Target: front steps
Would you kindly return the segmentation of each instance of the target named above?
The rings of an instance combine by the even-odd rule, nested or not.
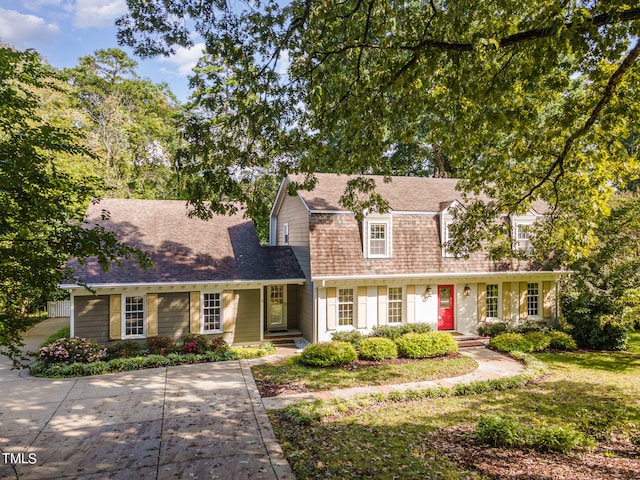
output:
[[[487,346],[489,342],[489,338],[475,335],[455,335],[454,338],[458,344],[459,349],[464,348],[476,347],[481,346]]]
[[[302,339],[302,335],[300,331],[296,330],[285,330],[287,331],[275,332],[265,332],[262,340],[270,342],[275,346],[285,346],[283,345],[291,346],[296,345]]]

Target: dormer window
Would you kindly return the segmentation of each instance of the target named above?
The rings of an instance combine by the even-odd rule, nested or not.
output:
[[[532,223],[516,223],[515,228],[515,244],[516,250],[524,252],[529,252],[531,249],[531,231]]]
[[[443,257],[448,257],[452,258],[456,256],[452,252],[448,250],[448,243],[452,240],[451,228],[454,222],[446,222],[444,226],[442,251]]]
[[[391,224],[390,220],[369,219],[365,221],[365,246],[366,250],[365,255],[368,258],[387,258],[391,257]]]
[[[369,256],[387,256],[387,251],[386,246],[387,240],[387,235],[386,230],[387,224],[383,223],[369,223]]]
[[[283,223],[283,244],[286,245],[284,246],[289,245],[289,226],[286,222],[284,225]]]

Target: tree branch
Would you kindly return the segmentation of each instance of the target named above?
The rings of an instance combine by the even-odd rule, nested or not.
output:
[[[578,33],[585,33],[592,27],[598,27],[616,23],[640,20],[640,8],[623,11],[597,15],[591,18],[587,25],[576,27],[575,22],[567,22],[563,24],[565,30],[572,30]],[[470,52],[475,48],[475,44],[470,42],[455,43],[426,39],[414,45],[402,45],[395,47],[386,47],[387,50],[403,50],[415,52],[431,49],[449,52]],[[510,35],[497,41],[500,48],[512,46],[516,44],[553,37],[560,29],[556,26],[548,27],[529,30]],[[320,54],[339,54],[357,48],[380,49],[380,44],[359,44],[342,45],[339,49],[316,52]]]
[[[580,137],[586,134],[595,123],[601,112],[612,99],[616,89],[625,74],[631,67],[640,55],[640,42],[636,42],[622,63],[610,78],[602,96],[600,100],[591,113],[584,125],[567,137],[562,151],[541,180],[531,187],[527,193],[519,199],[513,207],[516,207],[532,196],[534,192],[550,179],[556,169],[560,170],[559,176],[564,175],[564,163],[570,152],[575,141]],[[553,181],[555,185],[559,177]]]

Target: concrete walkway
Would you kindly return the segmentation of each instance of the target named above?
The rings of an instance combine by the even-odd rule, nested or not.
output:
[[[286,480],[294,477],[277,441],[261,401],[247,361],[234,361],[152,369],[73,379],[40,379],[12,370],[10,362],[2,356],[0,363],[0,478],[41,479],[61,478],[92,479],[162,479],[197,478]],[[40,345],[32,338],[28,344]]]
[[[523,371],[524,367],[520,362],[484,347],[462,348],[460,353],[474,359],[478,364],[478,369],[468,374],[456,377],[432,381],[415,382],[402,384],[350,388],[330,391],[311,392],[266,398],[261,399],[266,410],[280,409],[300,401],[321,399],[326,400],[333,398],[345,398],[374,393],[386,393],[411,389],[422,389],[435,386],[450,386],[462,383],[469,383],[474,381],[492,379],[515,375]]]
[[[276,355],[260,359],[160,368],[73,379],[45,379],[30,377],[24,370],[19,374],[5,357],[0,357],[0,478],[43,479],[73,478],[86,480],[147,478],[156,479],[197,478],[290,480],[294,477],[273,432],[265,409],[278,409],[303,400],[320,399],[460,383],[515,374],[522,370],[520,363],[482,347],[465,349],[461,352],[475,359],[480,366],[476,371],[460,377],[434,381],[309,393],[260,399],[249,365],[285,358],[296,353],[295,348],[279,348]],[[60,320],[48,320],[32,330],[26,340],[28,350],[35,351],[51,332],[59,327]]]

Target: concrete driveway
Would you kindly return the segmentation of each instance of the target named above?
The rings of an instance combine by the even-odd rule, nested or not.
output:
[[[54,380],[29,377],[10,370],[10,363],[2,357],[0,367],[0,478],[40,479],[59,478],[102,479],[132,479],[143,478],[166,479],[194,478],[201,479],[294,479],[274,434],[258,393],[247,360],[153,369],[83,378]]]

